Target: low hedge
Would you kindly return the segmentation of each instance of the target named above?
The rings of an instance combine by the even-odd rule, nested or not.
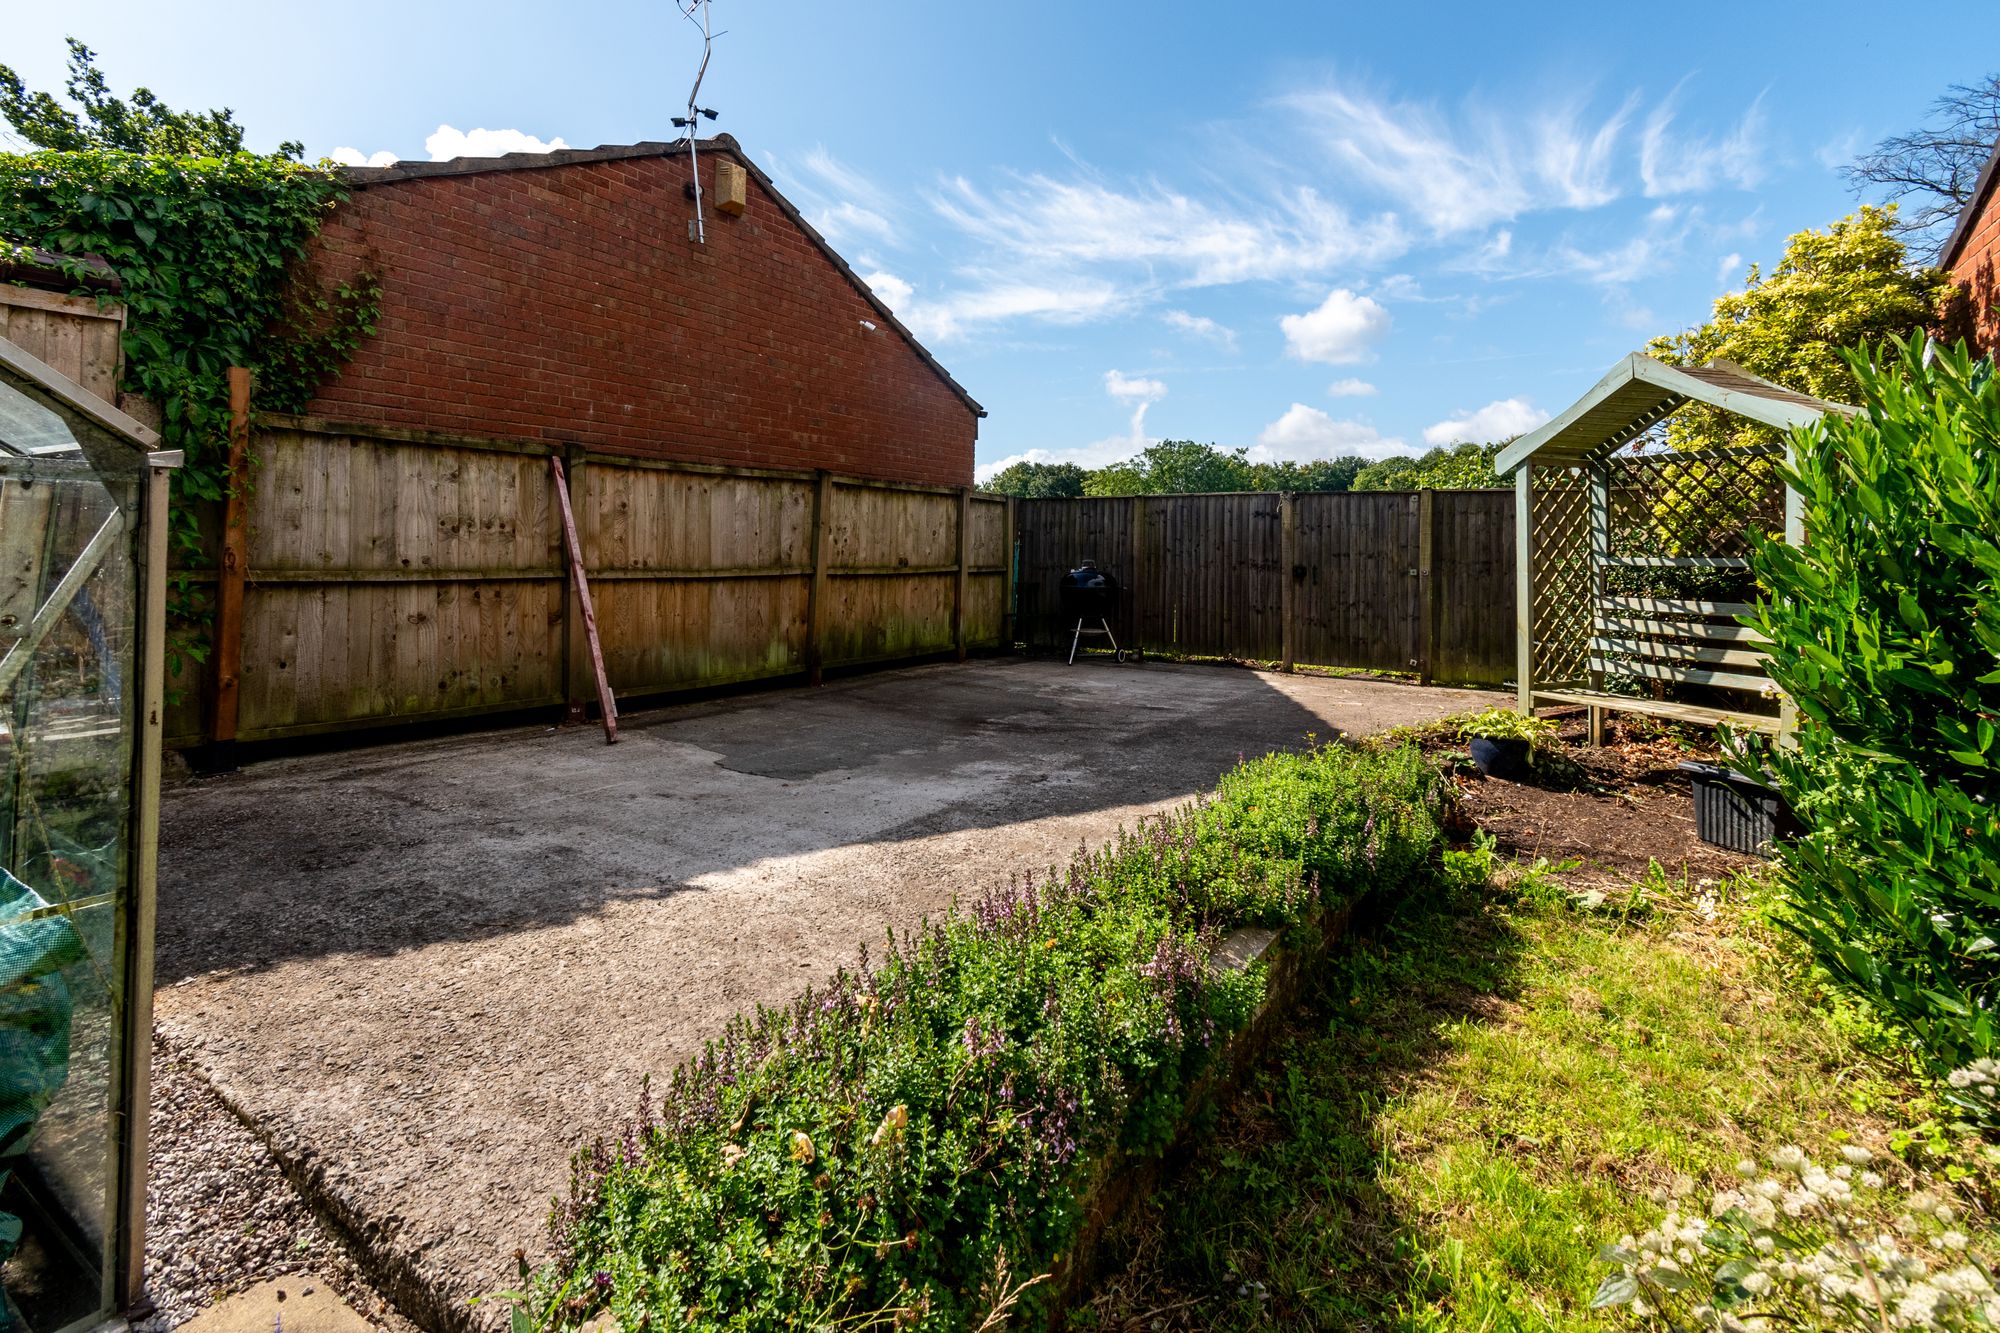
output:
[[[1414,748],[1375,754],[1336,746],[1248,761],[1223,777],[1216,792],[1035,880],[1018,880],[887,948],[786,1008],[738,1018],[702,1055],[673,1072],[656,1107],[647,1099],[621,1140],[578,1154],[570,1199],[550,1219],[556,1256],[514,1298],[516,1329],[574,1326],[611,1316],[624,1328],[974,1328],[1044,1314],[1051,1288],[1035,1284],[1076,1241],[1089,1191],[1115,1153],[1156,1154],[1173,1140],[1194,1084],[1227,1039],[1247,1024],[1263,995],[1264,969],[1211,970],[1208,957],[1226,932],[1246,924],[1312,931],[1325,912],[1372,890],[1413,887],[1431,875],[1440,845],[1441,781]]]

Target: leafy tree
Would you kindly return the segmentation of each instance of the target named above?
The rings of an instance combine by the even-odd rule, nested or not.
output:
[[[1021,461],[1001,470],[981,488],[989,492],[1023,498],[1075,498],[1085,494],[1086,469],[1075,463],[1045,463]]]
[[[1753,265],[1744,289],[1716,299],[1711,320],[1694,328],[1652,340],[1647,351],[1670,364],[1699,365],[1720,357],[1790,389],[1838,402],[1855,402],[1859,386],[1845,350],[1864,344],[1918,335],[1935,323],[1952,287],[1948,276],[1937,269],[1907,269],[1905,244],[1894,231],[1895,205],[1884,208],[1865,206],[1822,231],[1806,230],[1789,237],[1781,262],[1766,276]],[[1669,421],[1669,437],[1678,448],[1705,448],[1731,443],[1776,440],[1775,432],[1710,408],[1690,405]]]
[[[0,65],[0,113],[21,137],[37,147],[66,153],[102,149],[137,153],[195,157],[226,157],[243,151],[244,131],[227,108],[196,113],[175,111],[161,103],[149,89],[136,88],[128,102],[112,96],[102,73],[95,66],[95,53],[80,41],[70,37],[66,92],[82,113],[70,109],[49,92],[27,92],[19,75],[9,66]],[[279,156],[297,160],[303,154],[302,144],[289,141],[279,147]]]
[[[1182,494],[1244,491],[1252,488],[1252,471],[1245,448],[1226,449],[1189,440],[1165,440],[1148,447],[1127,464],[1138,472],[1146,494]]]
[[[1971,198],[1978,177],[2000,138],[2000,73],[1975,83],[1951,85],[1934,103],[1926,125],[1883,140],[1841,172],[1858,194],[1878,187],[1886,201],[1907,201],[1912,207],[1891,225],[1914,250],[1934,255],[1948,237],[1954,222]]]
[[[1350,455],[1333,459],[1304,462],[1284,461],[1252,465],[1252,489],[1261,491],[1318,492],[1338,492],[1353,489],[1355,479],[1367,465],[1367,459]]]
[[[1494,473],[1493,461],[1506,442],[1492,443],[1461,443],[1436,447],[1419,456],[1393,456],[1367,465],[1354,480],[1352,489],[1370,491],[1501,487],[1512,483]]]
[[[1752,563],[1765,592],[1750,623],[1771,640],[1769,672],[1802,714],[1796,746],[1760,747],[1759,754],[1807,828],[1784,852],[1780,869],[1791,907],[1784,921],[1805,940],[1831,976],[1916,1039],[1928,1063],[1943,1071],[2000,1052],[2000,890],[1994,874],[2000,863],[2000,378],[1985,359],[1914,342],[1881,348],[1879,365],[1857,352],[1850,363],[1864,415],[1828,415],[1816,429],[1794,433],[1796,467],[1785,476],[1801,496],[1809,542],[1799,547],[1759,535]]]

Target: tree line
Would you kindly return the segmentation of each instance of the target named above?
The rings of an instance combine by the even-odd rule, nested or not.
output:
[[[1091,470],[1074,463],[1016,462],[998,473],[981,487],[990,492],[1024,498],[1067,498],[1155,494],[1184,494],[1255,491],[1322,492],[1406,490],[1496,486],[1510,484],[1494,474],[1493,459],[1505,443],[1463,443],[1437,447],[1421,455],[1400,455],[1374,461],[1355,455],[1312,461],[1251,461],[1245,447],[1228,448],[1190,440],[1165,440],[1145,448],[1130,459]]]

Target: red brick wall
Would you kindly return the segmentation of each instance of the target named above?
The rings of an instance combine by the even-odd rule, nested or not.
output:
[[[1970,300],[1974,336],[1981,350],[1991,353],[2000,351],[2000,187],[1986,193],[1952,269],[1953,275],[1966,291]]]
[[[935,484],[971,484],[976,422],[971,410],[879,315],[752,175],[744,214],[731,218],[708,209],[706,247],[688,240],[687,158],[675,155],[402,180],[359,187],[320,233],[329,272],[367,262],[383,277],[380,327],[307,411],[336,419],[477,435],[572,442],[618,453],[743,466],[810,468]],[[712,187],[715,156],[703,155],[704,191]]]

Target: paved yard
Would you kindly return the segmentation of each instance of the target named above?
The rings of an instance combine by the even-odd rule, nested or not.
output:
[[[632,715],[612,748],[595,729],[518,729],[279,760],[169,790],[162,843],[158,1013],[162,1032],[362,1236],[390,1296],[429,1326],[464,1319],[464,1299],[506,1285],[517,1245],[538,1254],[550,1196],[566,1190],[569,1152],[624,1121],[645,1072],[666,1072],[740,1008],[781,1000],[853,959],[857,946],[1019,871],[1036,869],[1206,787],[1240,755],[1300,744],[1305,734],[1363,733],[1488,705],[1495,696],[1378,682],[1281,676],[1221,668],[1003,661],[907,670]]]

